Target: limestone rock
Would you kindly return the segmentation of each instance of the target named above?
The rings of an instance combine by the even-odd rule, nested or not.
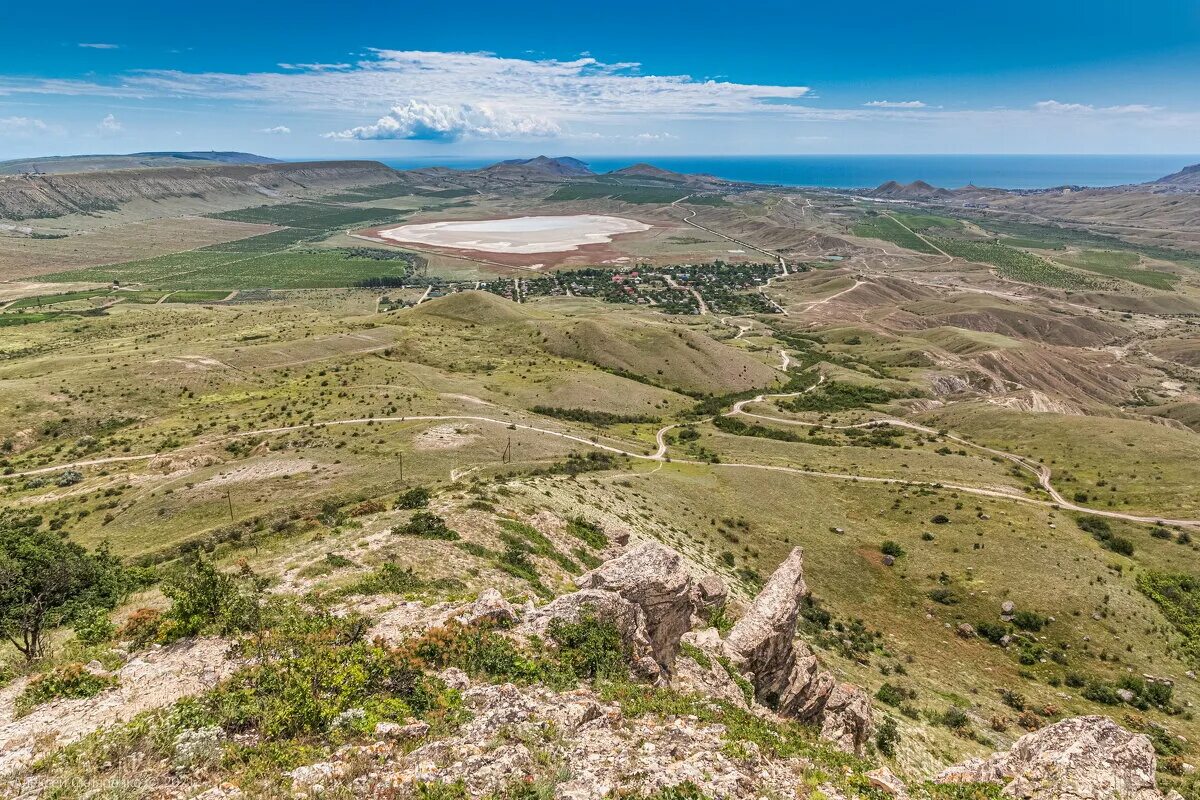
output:
[[[724,657],[720,635],[714,627],[701,630],[688,632],[681,638],[682,651],[676,660],[670,684],[679,691],[701,694],[743,708],[748,707],[748,699],[721,662]]]
[[[665,669],[669,669],[678,651],[680,637],[691,628],[696,609],[692,579],[681,555],[657,542],[650,541],[642,544],[579,578],[577,582],[581,589],[597,589],[616,593],[642,610],[655,659]]]
[[[465,624],[472,625],[501,625],[510,624],[517,621],[517,614],[515,609],[495,588],[489,588],[480,593],[476,600],[458,619]]]
[[[822,736],[848,752],[859,752],[869,736],[872,724],[870,700],[862,690],[850,684],[839,683],[832,674],[821,669],[817,658],[807,646],[796,640],[796,626],[801,602],[808,592],[803,573],[803,551],[796,547],[771,577],[748,611],[733,628],[725,642],[725,650],[731,661],[754,685],[756,699],[785,715],[820,723]]]
[[[753,675],[756,696],[770,704],[782,696],[788,689],[796,657],[793,645],[800,602],[808,593],[803,573],[803,550],[796,547],[773,574],[744,616],[736,623],[725,641],[726,651],[737,665]]]
[[[1002,796],[1032,800],[1055,800],[1066,797],[1076,800],[1163,800],[1155,781],[1156,757],[1149,736],[1130,732],[1104,716],[1085,716],[1066,719],[1021,737],[1008,752],[998,753],[987,759],[974,759],[942,772],[935,780],[942,783],[975,781],[1005,783]]]
[[[872,787],[900,800],[907,800],[908,795],[905,784],[885,766],[867,773],[866,777]]]
[[[820,736],[846,752],[859,752],[870,735],[872,724],[871,700],[862,689],[850,683],[843,682],[835,685],[830,693],[820,713],[821,729]]]
[[[620,633],[636,674],[653,679],[659,679],[663,673],[656,658],[648,633],[645,614],[641,607],[612,591],[588,588],[559,597],[542,607],[530,610],[514,631],[518,636],[536,635],[547,640],[552,621],[577,622],[589,614],[614,625]]]

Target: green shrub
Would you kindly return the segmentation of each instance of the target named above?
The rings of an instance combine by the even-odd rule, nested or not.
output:
[[[1013,616],[1013,624],[1019,628],[1026,631],[1035,632],[1040,631],[1048,622],[1047,617],[1032,611],[1021,610],[1016,612]]]
[[[458,533],[448,528],[443,518],[427,511],[418,511],[400,530],[401,534],[428,539],[454,541],[460,538]]]
[[[953,605],[959,603],[959,597],[953,590],[948,587],[936,587],[928,592],[928,597],[935,602],[945,605]]]
[[[969,718],[964,710],[956,706],[951,706],[944,712],[935,716],[933,721],[950,729],[959,730],[968,728],[970,724]]]
[[[265,629],[240,643],[241,655],[254,658],[250,666],[239,672],[221,689],[200,702],[210,721],[229,731],[251,731],[273,740],[327,732],[339,714],[353,708],[364,709],[371,717],[398,720],[427,712],[441,702],[439,683],[427,677],[403,652],[389,650],[365,641],[366,625],[354,617],[338,618],[327,612],[305,613],[287,602],[271,608]]]
[[[261,603],[266,580],[255,574],[244,562],[237,573],[220,572],[208,559],[195,555],[167,574],[162,584],[163,593],[172,601],[171,608],[163,615],[158,635],[164,642],[205,633],[229,635],[258,629],[261,622]]]
[[[609,540],[602,527],[582,517],[576,517],[569,521],[567,528],[568,533],[581,540],[586,544],[594,549],[601,550],[608,546]]]
[[[418,486],[410,489],[400,495],[396,503],[396,508],[401,509],[417,509],[426,507],[430,500],[431,495],[428,489],[422,486]]]
[[[881,702],[894,707],[900,707],[910,700],[915,699],[915,692],[895,685],[888,682],[885,682],[876,693],[875,697]]]
[[[889,555],[898,558],[904,555],[905,551],[900,544],[892,540],[885,540],[880,547],[880,551],[885,555]]]
[[[15,710],[18,717],[26,715],[35,707],[51,700],[63,698],[84,698],[91,697],[116,684],[118,680],[113,676],[92,674],[81,663],[70,663],[56,668],[50,672],[34,676],[15,701]]]
[[[1200,664],[1200,580],[1184,573],[1168,573],[1157,571],[1145,571],[1138,575],[1136,582],[1137,588],[1147,597],[1156,604],[1168,621],[1184,638],[1184,652],[1193,665]]]
[[[895,755],[896,747],[901,738],[896,720],[890,716],[885,716],[884,720],[877,726],[874,739],[875,745],[879,752],[886,756],[891,757]]]
[[[101,644],[110,640],[117,629],[110,620],[108,610],[103,608],[86,607],[75,613],[72,623],[72,627],[78,641],[86,646],[93,646]]]

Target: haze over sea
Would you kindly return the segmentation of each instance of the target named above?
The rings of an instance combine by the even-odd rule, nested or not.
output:
[[[1039,189],[1060,186],[1112,186],[1154,180],[1200,161],[1200,155],[789,155],[766,156],[649,156],[641,157],[579,157],[599,173],[645,161],[665,169],[686,173],[705,173],[732,180],[781,185],[838,188],[874,187],[892,179],[904,183],[920,179],[938,187],[957,188],[968,184],[1009,189]],[[425,158],[379,158],[382,162],[400,170],[441,165],[468,170],[494,163],[501,158]]]

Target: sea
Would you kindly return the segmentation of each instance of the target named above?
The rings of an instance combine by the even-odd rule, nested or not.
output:
[[[780,155],[772,156],[614,156],[578,157],[597,172],[605,172],[643,161],[668,170],[684,173],[703,173],[730,180],[791,186],[837,188],[872,188],[890,180],[906,183],[919,179],[938,187],[956,188],[968,185],[1009,189],[1041,189],[1062,186],[1104,187],[1151,181],[1200,162],[1200,155]],[[377,159],[399,170],[434,166],[473,169],[494,163],[502,158],[419,157]]]

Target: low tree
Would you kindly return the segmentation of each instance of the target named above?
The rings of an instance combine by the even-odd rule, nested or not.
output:
[[[40,529],[41,517],[1,514],[0,519],[0,631],[30,663],[46,654],[48,633],[55,627],[68,622],[85,609],[113,608],[129,590],[129,580],[118,559],[112,556],[103,544],[94,554],[59,533]]]

